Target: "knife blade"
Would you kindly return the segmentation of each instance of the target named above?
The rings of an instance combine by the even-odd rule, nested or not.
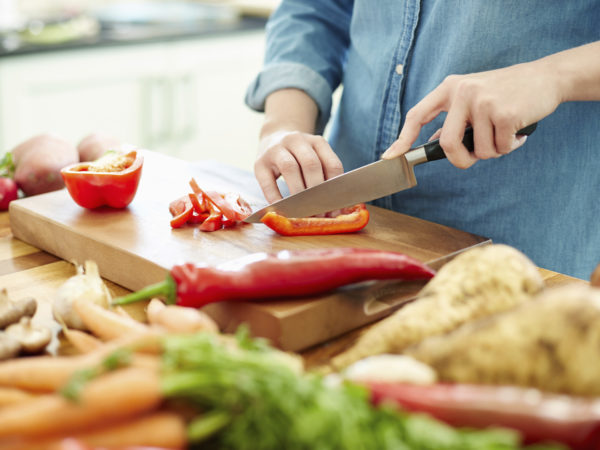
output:
[[[392,159],[383,159],[345,173],[312,187],[273,203],[255,212],[244,220],[249,223],[258,223],[267,212],[274,211],[287,217],[307,217],[340,209],[360,203],[365,203],[415,186],[417,182],[414,173],[414,166],[427,162],[447,158],[442,148],[439,144],[439,140],[434,140],[423,145],[413,148],[403,155]],[[472,128],[466,128],[463,143],[470,152],[474,150],[473,133]],[[517,135],[529,135],[538,127],[536,122],[516,132]]]

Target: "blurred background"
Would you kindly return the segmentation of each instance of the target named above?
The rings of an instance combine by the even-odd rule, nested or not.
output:
[[[9,151],[17,144],[37,134],[50,132],[75,143],[92,132],[107,134],[125,142],[188,160],[211,159],[251,170],[257,147],[257,138],[262,116],[246,107],[243,100],[246,87],[261,67],[264,48],[264,25],[280,0],[216,0],[210,1],[148,0],[0,0],[0,154]]]

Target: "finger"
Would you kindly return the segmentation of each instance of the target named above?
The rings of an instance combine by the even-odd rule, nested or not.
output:
[[[274,164],[282,175],[288,187],[291,194],[294,194],[303,190],[306,188],[299,163],[296,159],[286,148],[278,152],[274,157]]]
[[[306,188],[314,186],[323,182],[325,178],[323,168],[320,160],[312,145],[307,141],[297,142],[293,147],[288,147],[290,152],[296,160],[300,170],[303,181],[303,184]]]
[[[320,136],[316,136],[313,140],[313,147],[322,164],[325,179],[329,179],[342,174],[344,171],[342,162],[326,140]]]
[[[276,176],[272,170],[261,164],[256,163],[255,168],[255,176],[263,193],[264,196],[268,203],[272,203],[279,200],[283,198],[277,184],[276,180],[279,176]]]
[[[436,139],[440,139],[439,138],[441,134],[442,129],[440,127],[428,140],[428,142],[430,142]]]
[[[489,159],[501,156],[497,151],[495,145],[493,124],[486,118],[474,120],[472,125],[473,131],[474,155],[479,159]]]
[[[398,138],[382,155],[382,159],[390,159],[401,155],[409,150],[419,136],[422,126],[430,122],[442,112],[448,101],[447,91],[449,91],[443,83],[428,94],[407,113],[405,121]]]
[[[448,160],[457,167],[465,169],[474,164],[477,160],[476,156],[468,151],[462,142],[464,135],[465,128],[468,123],[468,118],[466,106],[462,103],[458,104],[455,103],[448,113],[443,125],[440,137],[440,144]]]
[[[495,124],[496,126],[495,137],[496,146],[499,153],[503,154],[507,154],[517,148],[526,141],[519,138],[522,136],[515,136],[515,127],[510,125],[507,121],[499,121]]]

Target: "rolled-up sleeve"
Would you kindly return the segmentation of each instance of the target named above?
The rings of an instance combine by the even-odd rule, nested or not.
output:
[[[317,103],[319,110],[317,131],[321,133],[330,117],[333,92],[341,82],[344,64],[349,43],[349,31],[353,5],[353,0],[284,0],[268,21],[266,29],[266,50],[264,67],[247,89],[245,101],[250,108],[259,111],[264,111],[265,100],[268,95],[277,90],[287,88],[296,88],[304,91]]]

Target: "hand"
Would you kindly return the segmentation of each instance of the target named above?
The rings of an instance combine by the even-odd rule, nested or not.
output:
[[[275,181],[282,175],[292,195],[343,173],[342,163],[327,142],[323,137],[306,133],[287,131],[279,131],[261,138],[259,146],[259,155],[254,166],[255,175],[267,201],[271,203],[283,198]]]
[[[468,168],[480,159],[496,158],[509,153],[521,146],[526,141],[526,136],[515,136],[516,131],[552,113],[561,102],[561,95],[554,75],[543,59],[529,63],[521,64],[501,69],[465,75],[452,75],[447,78],[407,113],[405,122],[398,139],[384,154],[382,158],[392,158],[407,152],[417,138],[423,125],[430,122],[444,110],[448,113],[443,126],[434,137],[439,137],[441,146],[450,162],[458,168]],[[470,153],[461,142],[467,125],[471,125],[474,133],[474,152]]]

